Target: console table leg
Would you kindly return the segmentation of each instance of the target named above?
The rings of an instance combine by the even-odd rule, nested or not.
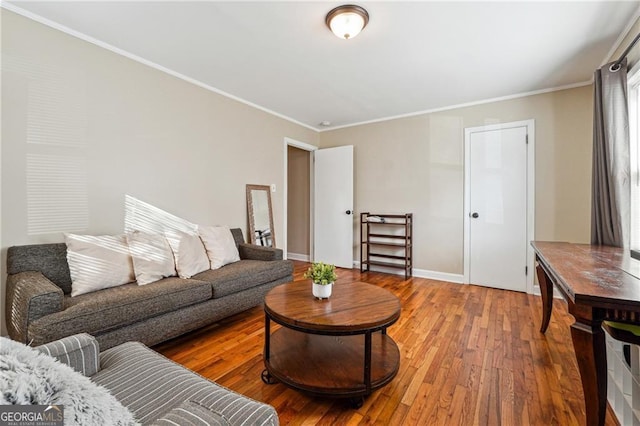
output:
[[[542,267],[538,264],[536,268],[536,271],[540,287],[543,309],[542,321],[540,331],[544,334],[548,327],[552,311],[553,299],[553,284]]]
[[[590,426],[604,426],[605,420],[607,397],[607,374],[606,353],[604,332],[601,326],[601,321],[594,321],[589,324],[576,321],[571,327],[571,334],[582,383],[585,398],[586,418],[586,424]]]

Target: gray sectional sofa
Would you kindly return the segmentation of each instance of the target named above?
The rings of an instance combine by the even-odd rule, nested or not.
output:
[[[59,404],[64,406],[64,425],[110,424],[129,425],[237,425],[276,426],[280,423],[276,410],[271,406],[248,398],[218,385],[179,365],[137,342],[128,342],[100,352],[99,343],[91,336],[85,333],[71,336],[33,348],[0,337],[0,356],[5,358],[5,367],[14,368],[0,383],[0,399],[12,404],[12,398],[27,399],[27,403],[44,405]],[[100,385],[108,391],[109,395],[95,385]],[[45,384],[47,389],[41,390],[39,385]],[[35,386],[23,386],[26,381]],[[52,359],[57,359],[63,366]]]
[[[9,247],[7,255],[6,320],[10,338],[21,342],[39,345],[78,333],[89,333],[95,337],[104,350],[128,341],[138,341],[151,346],[214,322],[262,303],[266,293],[275,286],[292,280],[293,266],[290,261],[282,260],[282,250],[244,243],[241,229],[231,229],[242,260],[215,270],[207,270],[189,279],[170,277],[149,285],[139,286],[133,283],[71,297],[71,281],[64,243],[30,245]]]

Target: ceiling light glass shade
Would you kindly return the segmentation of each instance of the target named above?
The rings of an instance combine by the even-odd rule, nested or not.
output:
[[[336,36],[345,39],[349,39],[358,35],[367,24],[369,19],[369,15],[365,9],[359,6],[353,5],[343,5],[331,10],[327,15],[325,21],[327,25]]]

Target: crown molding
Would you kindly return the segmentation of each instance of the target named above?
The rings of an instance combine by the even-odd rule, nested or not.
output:
[[[5,9],[79,39],[105,49],[122,56],[217,94],[259,110],[310,130],[321,133],[346,128],[394,120],[462,108],[514,99],[580,87],[592,84],[592,80],[555,87],[499,97],[446,106],[403,114],[385,117],[326,128],[320,128],[309,125],[287,116],[236,96],[151,61],[75,30],[21,8],[13,4],[0,0],[0,9]],[[640,6],[627,26],[612,48],[603,64],[607,62],[609,57],[614,53],[640,15]]]
[[[357,126],[376,123],[428,114],[456,109],[497,102],[537,95],[542,94],[586,86],[592,84],[592,80],[582,82],[550,88],[493,98],[465,103],[419,111],[410,113],[387,117],[338,126],[318,130],[320,133]]]
[[[4,1],[0,1],[0,7],[57,30],[84,41],[105,49],[152,68],[217,94],[252,107],[269,114],[303,127],[317,132],[319,129],[264,107],[231,94],[156,63],[148,60],[122,49],[60,24]]]

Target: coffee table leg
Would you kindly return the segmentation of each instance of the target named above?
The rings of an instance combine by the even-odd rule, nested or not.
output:
[[[270,320],[269,316],[265,313],[265,344],[263,358],[264,356],[265,367],[270,357]],[[261,374],[261,378],[264,383],[268,384],[272,384],[276,383],[276,381],[266,368],[265,368]]]
[[[269,385],[277,383],[273,376],[271,376],[271,375],[267,369],[265,369],[261,374],[261,378],[264,383]]]
[[[371,394],[371,351],[372,339],[371,332],[365,332],[365,348],[364,371],[364,381],[367,395]]]
[[[265,361],[268,361],[270,357],[270,319],[267,313],[265,311],[265,338],[264,357]]]
[[[362,407],[364,403],[364,397],[353,397],[355,398],[350,398],[349,401],[351,405],[354,409],[358,409]]]

